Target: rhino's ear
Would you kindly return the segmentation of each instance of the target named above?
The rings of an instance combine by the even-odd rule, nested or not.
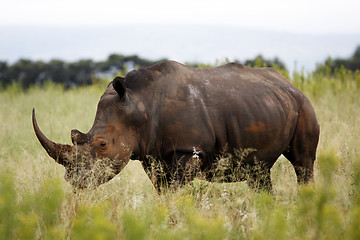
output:
[[[113,87],[118,94],[121,100],[122,99],[124,98],[126,94],[126,90],[125,79],[121,77],[115,77],[115,78],[112,83],[113,85]]]

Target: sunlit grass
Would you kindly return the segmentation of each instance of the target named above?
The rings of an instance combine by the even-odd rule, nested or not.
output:
[[[57,142],[70,144],[70,130],[75,128],[87,133],[93,123],[97,103],[106,86],[93,86],[65,91],[62,87],[50,84],[41,89],[34,87],[25,92],[15,85],[0,92],[0,239],[360,239],[360,233],[360,97],[360,88],[356,76],[345,73],[337,79],[325,74],[306,76],[300,74],[293,80],[310,99],[314,106],[321,128],[321,133],[317,160],[315,166],[315,184],[307,186],[297,186],[295,173],[291,164],[282,156],[272,168],[271,176],[274,187],[273,193],[257,192],[249,188],[245,182],[225,184],[208,182],[198,179],[176,191],[171,190],[158,194],[143,170],[139,161],[131,161],[125,169],[111,181],[94,190],[73,191],[69,184],[63,179],[64,169],[47,155],[37,140],[33,131],[31,121],[31,111],[35,106],[39,125],[47,136]]]

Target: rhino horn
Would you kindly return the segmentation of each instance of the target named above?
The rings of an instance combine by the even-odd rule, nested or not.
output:
[[[71,130],[71,138],[72,142],[74,145],[79,144],[84,144],[84,143],[88,142],[89,139],[88,135],[83,133],[76,129],[72,129],[74,130]]]
[[[53,142],[46,137],[42,132],[39,127],[36,120],[35,113],[35,109],[33,109],[32,116],[33,127],[36,135],[41,144],[44,148],[50,157],[51,157],[58,163],[65,166],[69,164],[70,164],[70,159],[69,157],[74,150],[74,147],[73,147],[69,145],[58,144]]]

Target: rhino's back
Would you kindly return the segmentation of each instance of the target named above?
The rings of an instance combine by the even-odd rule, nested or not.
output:
[[[165,61],[155,65],[137,70],[132,71],[126,75],[126,84],[129,89],[136,93],[143,94],[153,94],[159,96],[166,96],[173,99],[186,100],[196,92],[201,92],[204,98],[210,97],[210,99],[219,99],[235,96],[251,97],[262,95],[267,92],[272,92],[276,91],[283,92],[290,92],[302,95],[300,91],[276,70],[269,68],[265,68],[259,69],[246,67],[240,64],[234,63],[229,63],[225,65],[213,68],[199,68],[197,69],[186,66],[174,61]]]

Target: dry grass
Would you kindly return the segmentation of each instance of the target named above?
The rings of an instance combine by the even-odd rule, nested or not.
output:
[[[294,80],[310,98],[314,105],[321,127],[321,134],[317,161],[315,165],[315,185],[298,187],[294,170],[289,162],[282,156],[272,168],[271,176],[274,188],[273,194],[262,192],[258,193],[248,188],[245,182],[225,184],[208,182],[196,179],[190,184],[175,191],[166,191],[160,195],[156,193],[149,179],[138,161],[131,161],[118,176],[95,190],[86,190],[74,192],[70,185],[63,180],[64,168],[49,158],[38,142],[32,129],[31,120],[31,110],[35,106],[39,125],[46,135],[55,141],[70,144],[70,130],[76,128],[85,133],[92,125],[98,100],[104,89],[96,86],[67,91],[58,86],[50,85],[43,89],[33,88],[25,93],[14,86],[0,93],[0,179],[0,239],[193,239],[359,239],[360,229],[360,125],[360,90],[351,76],[346,76],[346,81],[342,82],[325,76],[321,77],[317,76],[304,82]]]

